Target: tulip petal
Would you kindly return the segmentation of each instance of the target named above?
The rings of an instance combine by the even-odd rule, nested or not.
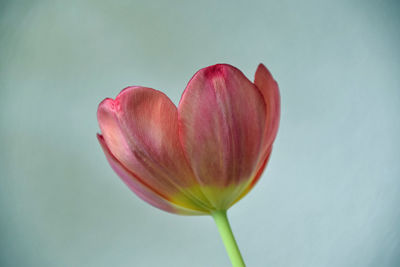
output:
[[[176,108],[166,95],[154,89],[141,87],[129,87],[122,91],[115,100],[103,101],[98,110],[98,119],[105,142],[116,159],[131,172],[142,178],[148,185],[172,199],[175,204],[202,212],[209,210],[208,202],[196,185],[197,181],[185,157],[179,140],[177,114]]]
[[[204,213],[193,210],[184,208],[176,205],[169,200],[168,200],[167,196],[164,196],[159,192],[147,185],[143,180],[123,166],[112,154],[107,145],[105,141],[103,136],[98,134],[97,136],[100,144],[105,154],[108,161],[112,168],[121,178],[128,187],[140,198],[153,206],[165,211],[172,213],[175,213],[183,215],[200,215]]]
[[[266,111],[263,97],[259,90],[237,69],[229,65],[219,64],[199,70],[191,80],[184,92],[178,108],[180,138],[187,157],[198,180],[204,186],[212,186],[220,189],[225,188],[232,184],[237,185],[230,194],[230,201],[234,201],[243,191],[243,184],[247,185],[250,178],[254,176],[257,169],[257,164],[262,153],[260,148],[266,120]],[[225,199],[223,204],[217,196],[213,196],[212,203],[218,207],[221,205],[229,205]]]
[[[107,146],[116,158],[124,164],[126,164],[125,166],[131,167],[130,164],[134,157],[133,153],[130,149],[128,144],[122,131],[116,113],[117,108],[115,104],[113,99],[107,98],[100,103],[98,108],[97,115],[98,120],[102,135]]]
[[[245,187],[243,191],[236,200],[232,204],[236,203],[237,202],[244,197],[247,193],[251,191],[251,190],[256,184],[261,177],[262,174],[264,170],[267,165],[268,161],[269,161],[272,150],[272,146],[269,147],[271,148],[267,150],[265,154],[261,159],[259,162],[256,174],[254,176],[249,182],[247,186]]]
[[[264,130],[263,147],[264,154],[272,144],[277,134],[280,118],[280,101],[279,88],[277,82],[273,78],[271,74],[268,70],[263,64],[259,64],[255,74],[255,84],[262,94],[266,105],[266,126]]]
[[[253,178],[250,181],[250,182],[238,199],[234,202],[237,202],[251,190],[258,181],[269,160],[272,149],[272,145],[277,133],[279,125],[280,115],[280,101],[279,88],[277,82],[273,78],[271,74],[268,70],[263,64],[259,64],[255,74],[255,84],[262,94],[264,98],[264,100],[266,107],[266,119],[263,137],[262,146],[262,156],[259,161],[257,165],[257,171]]]

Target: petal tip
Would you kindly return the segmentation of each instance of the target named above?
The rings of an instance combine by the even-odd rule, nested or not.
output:
[[[263,63],[259,63],[258,68],[257,66],[257,70],[261,68],[263,68],[267,69]]]
[[[226,69],[233,66],[226,64],[219,63],[221,64],[216,64],[205,68],[203,69],[204,73],[204,76],[207,78],[211,78],[217,76],[225,76]]]
[[[264,64],[260,63],[257,68],[256,73],[255,71],[254,83],[260,90],[265,92],[266,91],[272,90],[276,92],[276,95],[280,96],[279,95],[279,86],[269,70],[268,69]]]
[[[113,102],[115,101],[111,98],[105,98],[103,101],[102,100],[98,106],[98,110],[103,107],[113,107]]]
[[[255,73],[255,80],[261,79],[264,78],[269,78],[273,79],[272,76],[272,75],[266,66],[262,63],[260,63],[257,68],[256,72]]]

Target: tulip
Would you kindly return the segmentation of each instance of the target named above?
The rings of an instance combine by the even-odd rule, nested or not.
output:
[[[280,100],[278,86],[265,66],[260,64],[257,69],[254,83],[250,82],[239,69],[227,64],[217,64],[199,70],[188,83],[177,108],[164,93],[150,88],[137,86],[128,87],[121,91],[115,100],[108,98],[101,102],[98,108],[97,115],[101,133],[97,135],[103,150],[112,168],[131,190],[143,200],[164,211],[184,215],[211,215],[215,219],[232,262],[234,266],[244,266],[243,260],[235,242],[225,212],[236,202],[249,192],[258,181],[269,159],[278,128],[280,115]]]

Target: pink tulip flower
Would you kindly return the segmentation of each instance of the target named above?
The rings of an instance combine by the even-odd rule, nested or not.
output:
[[[97,115],[101,131],[98,139],[111,166],[133,192],[145,201],[156,207],[169,212],[188,215],[209,214],[215,210],[226,210],[250,190],[260,177],[269,158],[278,127],[280,114],[280,102],[278,86],[267,69],[261,63],[256,71],[254,83],[250,82],[238,68],[224,64],[218,64],[199,70],[189,82],[183,94],[178,107],[162,92],[149,88],[137,86],[125,88],[114,100],[107,98],[99,104]]]
[[[148,203],[167,212],[185,215],[214,214],[218,211],[225,211],[250,191],[260,177],[269,159],[278,128],[280,115],[280,99],[278,85],[264,65],[260,64],[256,70],[254,83],[250,82],[239,69],[227,64],[217,64],[199,70],[189,82],[177,107],[164,93],[150,88],[137,86],[129,87],[122,90],[115,100],[107,98],[98,107],[97,116],[101,131],[98,135],[98,139],[111,166],[131,190]]]

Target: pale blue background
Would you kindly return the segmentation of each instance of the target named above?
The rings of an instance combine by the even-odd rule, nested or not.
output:
[[[400,266],[400,7],[397,1],[219,1],[28,1],[1,1],[0,8],[0,152],[0,266],[81,267],[169,266],[174,267],[231,266],[212,220],[208,217],[181,217],[158,211],[141,201],[129,191],[108,166],[94,134],[99,131],[95,115],[98,103],[105,97],[115,97],[126,85],[144,85],[163,90],[177,103],[188,80],[200,68],[219,62],[234,64],[252,79],[258,63],[264,62],[281,86],[282,104],[281,126],[270,163],[260,182],[248,196],[230,210],[232,226],[248,266],[303,267],[391,267]]]

